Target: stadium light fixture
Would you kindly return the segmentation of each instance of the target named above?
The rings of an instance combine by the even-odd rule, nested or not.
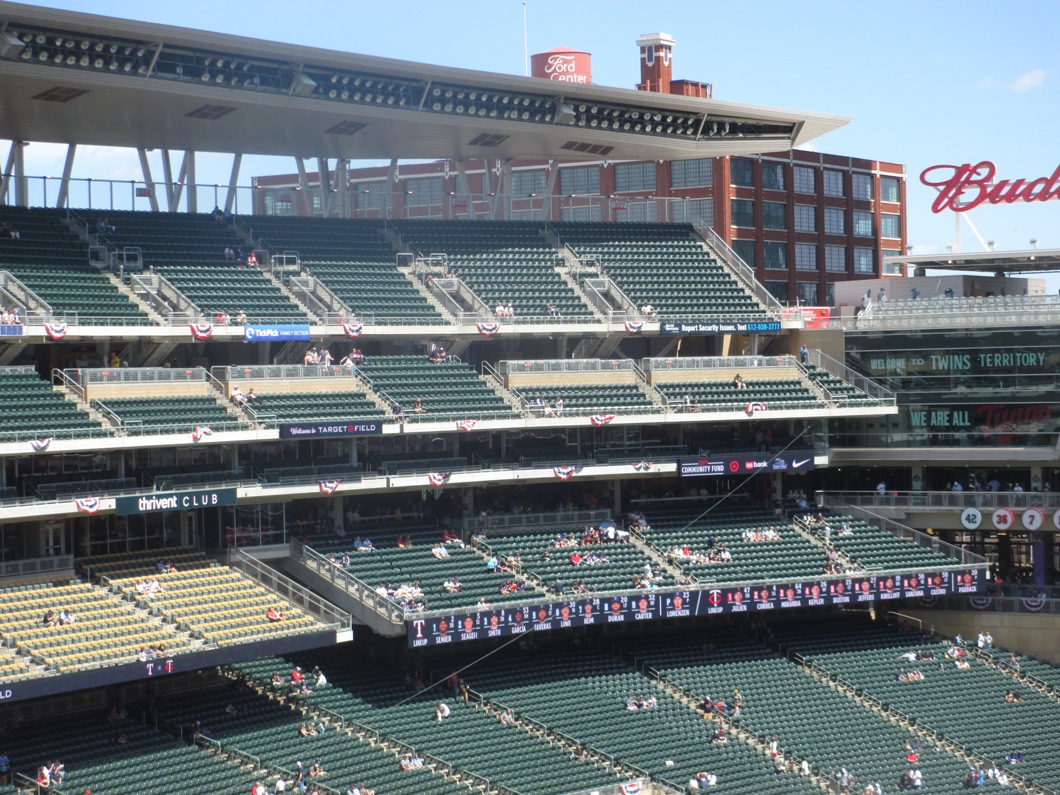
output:
[[[26,48],[26,44],[13,33],[9,31],[3,31],[0,35],[0,58],[7,60],[16,60]]]

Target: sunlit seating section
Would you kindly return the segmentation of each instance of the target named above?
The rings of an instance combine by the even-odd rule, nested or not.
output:
[[[218,398],[207,395],[175,395],[163,397],[107,397],[92,401],[92,405],[106,415],[116,417],[120,428],[128,433],[191,433],[197,427],[208,427],[219,430],[227,424],[239,426],[240,419],[228,411],[226,407]]]
[[[526,401],[527,409],[532,415],[540,416],[554,414],[557,400],[563,399],[562,413],[613,415],[647,413],[654,409],[654,403],[634,384],[603,383],[599,384],[565,384],[558,380],[553,385],[530,385],[516,388],[517,393]],[[545,409],[544,403],[549,403],[549,409]]]
[[[255,392],[256,398],[251,406],[258,417],[270,416],[281,422],[311,422],[346,421],[384,418],[385,413],[361,391],[350,391],[337,392],[287,392],[281,393]]]
[[[557,586],[562,584],[565,595],[570,595],[572,582],[584,580],[591,593],[602,593],[621,591],[631,591],[637,588],[637,580],[647,577],[646,566],[652,569],[651,580],[658,589],[674,585],[674,578],[636,545],[622,542],[594,544],[585,542],[585,528],[572,528],[566,531],[556,529],[488,536],[485,543],[500,557],[517,557],[521,562],[521,568],[539,579],[550,589],[559,590]],[[556,545],[561,538],[570,545]]]
[[[66,399],[63,392],[55,389],[47,382],[40,378],[35,368],[31,366],[0,367],[0,440],[43,438],[71,438],[107,435],[101,425],[72,401]]]
[[[745,411],[751,403],[761,403],[769,410],[823,409],[828,405],[796,376],[786,378],[778,377],[759,377],[755,374],[743,375],[744,385],[739,387],[735,382],[736,376],[742,374],[735,372],[722,374],[715,370],[709,377],[702,380],[666,380],[666,374],[660,374],[654,384],[666,397],[672,407],[686,406],[689,401],[698,401],[698,412],[722,412]]]
[[[569,752],[545,739],[527,733],[516,726],[502,726],[495,716],[466,705],[449,690],[440,687],[419,696],[393,672],[380,671],[363,663],[351,664],[347,650],[329,649],[294,655],[288,660],[276,658],[237,664],[232,667],[265,689],[274,670],[286,675],[297,663],[307,673],[319,665],[329,680],[299,700],[305,705],[326,709],[367,726],[388,737],[517,792],[550,795],[590,791],[626,780],[590,763],[572,759]],[[444,720],[437,720],[433,709],[439,701],[446,701],[452,711]]]
[[[89,263],[88,245],[66,224],[67,210],[37,207],[28,208],[10,204],[0,205],[0,220],[17,238],[8,236],[0,238],[0,268],[7,269],[20,264],[29,266],[46,265],[78,270]]]
[[[734,276],[712,256],[695,236],[691,226],[683,224],[633,223],[564,222],[551,225],[561,240],[572,248],[581,260],[593,258],[639,308],[650,303],[662,317],[710,317],[722,319],[768,320],[766,312]]]
[[[512,305],[514,318],[504,318],[502,322],[557,321],[549,315],[547,307],[551,303],[564,319],[592,320],[591,311],[555,269],[559,254],[545,239],[543,224],[520,221],[446,221],[400,220],[391,223],[405,245],[422,255],[445,254],[450,270],[463,281],[493,310],[497,305]]]
[[[145,266],[165,277],[210,319],[226,314],[233,317],[242,310],[250,322],[307,322],[306,313],[259,270],[226,258],[224,250],[241,248],[246,252],[249,247],[230,223],[217,221],[209,214],[126,212],[92,213],[89,229],[94,233],[96,222],[104,217],[115,230],[100,233],[102,240],[119,248],[134,247],[141,249]]]
[[[869,571],[904,571],[912,569],[936,569],[940,567],[955,565],[961,561],[925,546],[920,546],[911,540],[901,538],[881,528],[850,516],[827,514],[823,516],[831,530],[828,541],[835,549],[862,569]],[[823,531],[821,527],[812,527],[820,536]],[[843,528],[849,529],[849,533],[839,531]]]
[[[372,356],[358,371],[367,378],[376,394],[384,397],[390,405],[401,404],[405,422],[488,417],[503,419],[511,418],[517,414],[478,374],[470,365],[454,360],[446,363],[432,364],[422,355]],[[415,411],[416,398],[421,400],[422,413]]]
[[[950,644],[872,621],[864,614],[834,617],[828,622],[775,623],[770,626],[777,641],[871,696],[889,705],[890,709],[916,719],[920,729],[938,734],[1003,766],[1007,753],[1024,753],[1024,760],[1013,771],[1034,780],[1039,786],[1055,789],[1060,785],[1060,738],[1055,730],[1056,700],[1025,686],[1004,672],[974,660],[962,671],[947,654]],[[930,662],[899,657],[909,653],[934,656]],[[917,669],[924,675],[919,681],[909,681],[901,675]],[[1017,690],[1021,698],[1013,704],[1005,701],[1006,691]]]
[[[61,673],[81,667],[133,662],[141,648],[164,646],[168,654],[185,652],[191,642],[171,629],[151,621],[142,611],[87,583],[65,584],[47,584],[5,588],[0,598],[0,636],[7,646],[15,648],[18,654]],[[74,623],[45,623],[44,619],[49,616],[57,622],[64,611],[74,611]]]

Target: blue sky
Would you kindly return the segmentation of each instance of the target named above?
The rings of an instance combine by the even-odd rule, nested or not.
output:
[[[929,207],[935,193],[919,184],[919,172],[931,164],[995,161],[999,178],[1048,176],[1060,162],[1055,130],[1060,129],[1060,61],[1054,35],[1060,27],[1060,2],[1041,0],[1005,3],[994,0],[893,0],[889,4],[842,0],[807,0],[803,2],[684,0],[526,0],[530,53],[563,45],[591,52],[594,83],[631,88],[638,80],[637,36],[662,30],[676,37],[674,76],[714,83],[715,98],[853,117],[851,124],[811,144],[818,151],[903,163],[907,167],[909,239],[919,253],[943,252],[955,238],[953,215],[933,216]],[[184,0],[172,3],[113,0],[105,2],[54,1],[42,5],[354,52],[515,74],[523,74],[523,0],[309,0],[303,3]],[[1023,249],[1033,237],[1044,247],[1060,247],[1060,201],[980,208],[969,215],[985,239],[996,241],[998,249]],[[139,178],[136,153],[86,148],[79,150],[75,176]],[[32,145],[27,152],[27,173],[60,175],[63,148]],[[293,172],[293,161],[245,157],[240,183],[257,174]],[[230,158],[201,158],[198,167],[199,182],[227,182]],[[962,234],[964,251],[981,248],[966,226]]]

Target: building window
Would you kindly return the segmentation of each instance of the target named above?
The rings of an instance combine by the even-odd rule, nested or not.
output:
[[[866,211],[853,211],[853,235],[860,237],[873,237],[873,213]]]
[[[353,184],[356,195],[356,205],[358,210],[384,210],[388,198],[387,183],[383,181],[361,182]]]
[[[825,245],[825,267],[826,271],[834,273],[846,273],[846,260],[845,249],[843,246]]]
[[[673,223],[690,223],[697,222],[707,227],[714,227],[713,199],[688,199],[686,200],[674,200],[672,205]]]
[[[656,190],[656,168],[654,160],[649,162],[626,163],[618,164],[614,167],[616,191],[621,192]]]
[[[783,303],[787,303],[789,297],[788,290],[788,285],[787,281],[765,281],[764,285],[766,289],[774,298]]]
[[[763,188],[775,190],[784,190],[784,164],[764,162],[762,166],[762,180]]]
[[[854,271],[858,274],[876,274],[874,256],[874,249],[859,247],[854,247]]]
[[[816,208],[811,205],[804,205],[796,204],[794,210],[794,224],[796,232],[808,232],[812,233],[816,232]]]
[[[881,237],[888,238],[900,238],[900,216],[896,214],[882,213],[880,219],[880,231]]]
[[[852,190],[852,198],[856,200],[872,201],[873,197],[872,175],[858,173],[854,173],[851,180]]]
[[[671,188],[709,187],[712,185],[712,159],[708,158],[671,161]]]
[[[732,226],[754,227],[754,204],[753,200],[741,199],[731,199],[731,206]]]
[[[818,306],[818,286],[816,282],[796,282],[796,293],[801,305],[814,306]]]
[[[845,235],[845,212],[843,208],[838,208],[826,207],[824,210],[824,219],[825,233],[835,235]]]
[[[427,178],[406,179],[404,183],[406,191],[408,191],[407,206],[426,206],[442,204],[443,182],[443,177],[425,177]]]
[[[812,271],[817,271],[817,247],[815,244],[795,243],[795,270]]]
[[[600,193],[600,168],[596,166],[565,168],[560,169],[560,192],[565,195],[594,195]]]
[[[735,186],[748,187],[753,187],[754,183],[753,174],[753,161],[744,159],[732,159],[730,167],[731,173],[731,184]]]
[[[786,219],[786,205],[782,203],[772,202],[763,202],[763,226],[765,229],[778,230],[783,230],[787,228]]]
[[[793,177],[794,189],[796,193],[808,194],[812,194],[816,193],[815,180],[815,171],[811,168],[796,165],[793,169]]]
[[[297,214],[297,209],[294,192],[290,189],[285,188],[280,190],[272,189],[266,189],[264,192],[264,209],[265,215],[276,216],[288,216]]]
[[[733,250],[750,268],[755,268],[755,241],[743,239],[736,239],[731,242]]]
[[[780,242],[772,242],[768,241],[763,244],[764,256],[764,264],[767,269],[786,269],[786,243]]]
[[[894,202],[896,203],[900,201],[900,182],[899,178],[890,176],[880,176],[880,183],[881,201],[888,202]]]
[[[616,213],[616,221],[635,222],[656,222],[658,219],[658,204],[654,201],[629,202],[626,211]]]
[[[836,305],[835,292],[835,282],[826,282],[826,297],[827,305],[833,307]]]
[[[825,170],[823,173],[825,195],[831,197],[845,197],[843,182],[843,173],[835,170]]]
[[[585,206],[565,207],[561,208],[561,220],[565,221],[586,222],[599,222],[601,219],[601,207],[598,203],[590,206]]]
[[[883,274],[890,275],[905,276],[903,264],[899,262],[889,263],[883,262]],[[901,256],[901,251],[890,249],[882,249],[882,256],[884,259],[891,258],[896,258]]]
[[[530,194],[543,195],[547,188],[547,173],[542,169],[513,171],[511,175],[511,192],[513,196],[518,197],[529,196]]]

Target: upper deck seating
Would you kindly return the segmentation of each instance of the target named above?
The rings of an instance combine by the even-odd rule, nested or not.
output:
[[[684,317],[705,316],[728,319],[768,320],[765,311],[735,277],[707,251],[695,236],[691,226],[684,224],[563,222],[550,225],[562,241],[570,246],[581,259],[594,258],[638,307],[649,303],[664,317]]]
[[[512,305],[515,317],[505,322],[549,319],[547,307],[551,302],[563,318],[587,320],[592,318],[592,312],[556,271],[557,253],[544,239],[542,225],[529,222],[400,220],[392,223],[403,242],[423,254],[446,254],[451,272],[458,276],[492,309],[499,305]]]
[[[511,418],[516,412],[486,384],[468,364],[455,361],[433,365],[423,356],[398,355],[394,356],[373,356],[360,368],[360,372],[371,382],[373,391],[401,404],[405,421],[426,421],[488,416]],[[416,398],[420,398],[424,413],[414,412]]]

